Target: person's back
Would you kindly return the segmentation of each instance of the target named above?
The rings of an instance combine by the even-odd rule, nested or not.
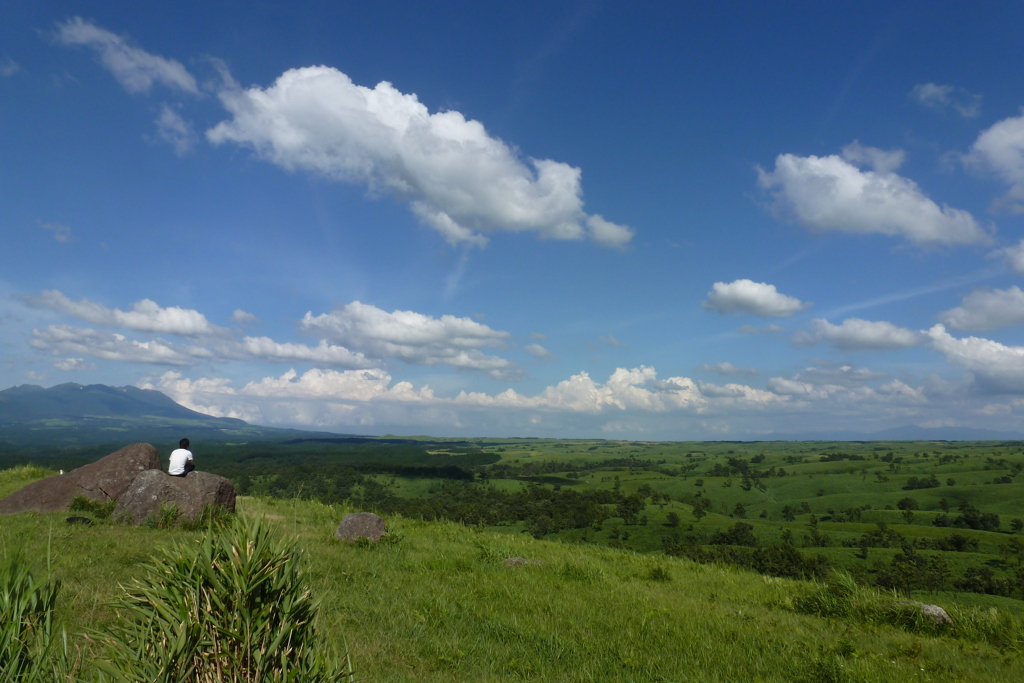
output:
[[[170,454],[169,461],[168,474],[172,476],[185,476],[189,472],[194,470],[194,462],[193,455],[189,449],[190,444],[188,438],[183,438],[179,443],[179,448],[175,450]]]

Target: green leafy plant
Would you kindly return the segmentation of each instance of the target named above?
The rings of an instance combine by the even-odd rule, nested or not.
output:
[[[59,639],[54,618],[54,612],[60,583],[35,575],[23,553],[17,551],[6,555],[0,568],[0,678],[7,683],[48,683],[61,680],[71,680],[72,672],[76,667],[64,633]]]
[[[257,683],[327,683],[354,679],[350,662],[328,652],[316,631],[317,606],[305,585],[300,559],[293,543],[276,540],[263,523],[239,518],[230,526],[194,545],[182,543],[161,551],[116,604],[122,619],[106,632],[94,634],[106,650],[98,665],[102,680],[156,683]]]

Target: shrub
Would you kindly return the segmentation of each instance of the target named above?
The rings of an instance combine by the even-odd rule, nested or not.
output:
[[[99,519],[108,519],[117,505],[115,500],[103,502],[91,500],[82,494],[73,498],[69,506],[69,511],[73,511],[90,513]]]
[[[201,681],[321,683],[340,681],[352,677],[350,664],[342,667],[338,658],[327,654],[315,631],[317,607],[304,584],[304,577],[294,543],[277,541],[263,524],[238,518],[232,525],[194,546],[185,542],[164,550],[148,565],[115,605],[122,615],[118,623],[106,632],[95,634],[106,654],[97,664],[105,680],[163,683]]]

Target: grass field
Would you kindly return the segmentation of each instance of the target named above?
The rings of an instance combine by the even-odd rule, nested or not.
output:
[[[350,508],[307,501],[243,497],[238,504],[242,514],[265,517],[281,536],[296,539],[304,552],[307,581],[320,601],[323,638],[349,651],[360,681],[595,681],[1018,681],[1024,668],[1024,626],[1000,607],[969,608],[942,599],[960,625],[954,632],[936,635],[857,612],[827,618],[800,612],[801,599],[821,589],[816,584],[766,577],[730,568],[618,549],[534,539],[522,534],[503,534],[450,522],[427,522],[389,515],[387,539],[378,546],[344,544],[333,540],[334,527]],[[0,531],[0,545],[7,551],[24,546],[44,567],[49,553],[53,574],[63,582],[57,609],[72,634],[110,624],[116,616],[109,604],[158,546],[199,538],[210,532],[126,527],[102,522],[87,527],[67,525],[62,514],[25,514],[6,517]],[[21,468],[0,473],[0,496],[45,473],[38,469]],[[504,558],[526,557],[532,564],[507,567]]]

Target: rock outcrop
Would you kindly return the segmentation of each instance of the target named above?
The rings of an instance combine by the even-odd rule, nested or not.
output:
[[[376,544],[386,532],[384,520],[376,514],[367,512],[347,514],[339,525],[335,533],[335,538],[353,543],[360,538],[366,538]]]
[[[79,495],[101,503],[119,499],[139,474],[147,470],[159,470],[161,463],[159,454],[151,444],[137,443],[125,447],[94,462],[61,475],[50,477],[31,483],[0,500],[0,515],[29,511],[48,512],[67,510],[72,500]]]
[[[193,471],[184,477],[171,476],[160,470],[148,470],[137,475],[128,488],[120,497],[112,516],[114,520],[128,519],[135,524],[141,524],[152,515],[157,515],[163,506],[176,506],[180,519],[195,521],[206,506],[218,506],[234,512],[236,493],[233,484],[226,478],[207,472]]]

